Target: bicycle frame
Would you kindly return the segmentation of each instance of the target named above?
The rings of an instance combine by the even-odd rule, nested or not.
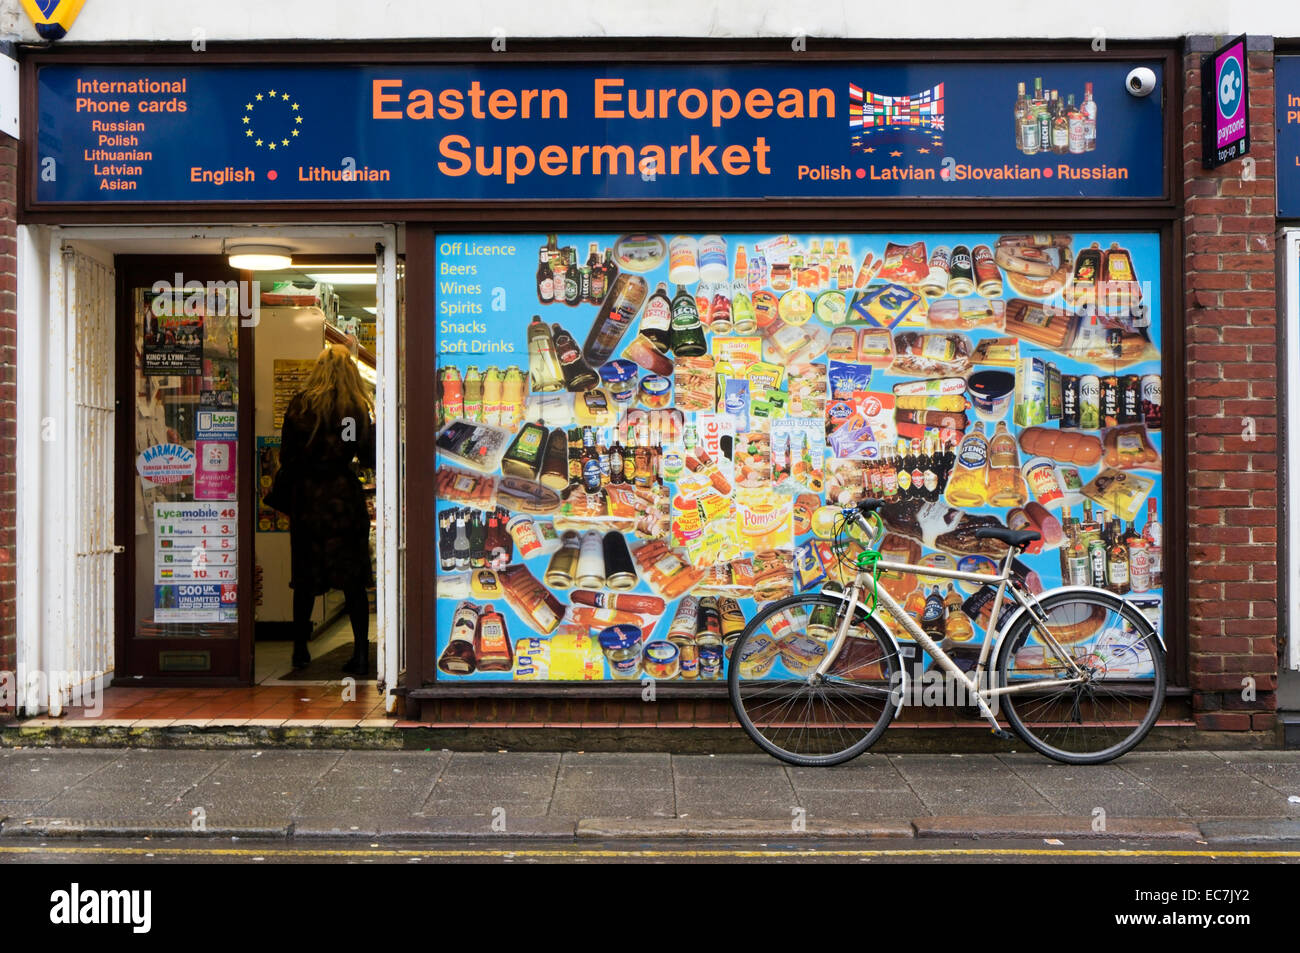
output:
[[[1085,681],[1086,676],[1075,660],[1052,635],[1034,595],[1021,587],[1010,571],[1018,550],[1008,546],[1008,552],[998,576],[880,560],[877,565],[879,573],[890,572],[920,574],[987,585],[996,582],[998,588],[991,610],[991,623],[974,670],[969,674],[961,670],[952,659],[885,589],[875,586],[875,598],[949,676],[959,679],[976,703],[980,712],[997,731],[1001,731],[987,698],[1038,687],[1049,681],[1056,688]],[[1015,685],[979,687],[996,644],[1006,634],[996,625],[1007,590],[1023,610],[1029,613],[1037,632],[1059,657],[1065,659],[1072,673],[1064,678],[1030,679]],[[860,597],[871,581],[871,574],[860,571],[849,590],[837,595],[847,603],[830,650],[814,672],[814,677],[823,678],[844,646],[856,607],[866,608]],[[902,675],[904,696],[908,690],[905,671]],[[854,518],[864,523],[863,517],[855,511]]]

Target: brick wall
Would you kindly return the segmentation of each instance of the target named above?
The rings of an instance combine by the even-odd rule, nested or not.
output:
[[[1187,396],[1189,664],[1194,714],[1198,727],[1213,730],[1272,729],[1276,721],[1278,598],[1278,333],[1275,291],[1275,160],[1273,59],[1271,38],[1250,38],[1249,66],[1250,156],[1254,158],[1254,181],[1244,179],[1241,159],[1209,172],[1201,168],[1201,56],[1216,47],[1212,37],[1189,37],[1184,63],[1185,297]],[[1243,680],[1255,678],[1256,698],[1243,699]]]
[[[0,133],[0,671],[14,669],[16,652],[15,556],[16,470],[16,284],[17,276],[16,253],[17,142]]]

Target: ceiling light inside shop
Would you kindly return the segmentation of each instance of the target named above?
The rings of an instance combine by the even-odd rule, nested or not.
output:
[[[292,266],[291,250],[284,246],[260,244],[239,244],[227,246],[226,252],[230,266],[237,269],[255,271],[284,269]]]
[[[326,272],[308,273],[306,277],[314,281],[338,286],[347,285],[374,285],[378,282],[376,272],[372,269],[367,271],[345,272]]]

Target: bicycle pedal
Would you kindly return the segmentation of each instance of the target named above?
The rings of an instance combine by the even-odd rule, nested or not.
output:
[[[998,728],[991,729],[992,733],[998,738],[1005,741],[1013,740],[1013,735],[1004,729]]]

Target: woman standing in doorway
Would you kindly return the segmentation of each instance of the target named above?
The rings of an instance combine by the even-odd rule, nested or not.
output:
[[[369,605],[366,591],[374,582],[369,546],[370,522],[360,481],[353,468],[354,459],[369,468],[375,464],[375,435],[372,404],[347,347],[336,344],[322,350],[303,390],[294,395],[286,411],[282,429],[279,481],[284,480],[289,494],[291,577],[295,631],[293,666],[302,669],[311,661],[307,647],[312,625],[311,617],[316,597],[336,588],[343,591],[354,637],[354,654],[342,669],[348,674],[369,674]]]

